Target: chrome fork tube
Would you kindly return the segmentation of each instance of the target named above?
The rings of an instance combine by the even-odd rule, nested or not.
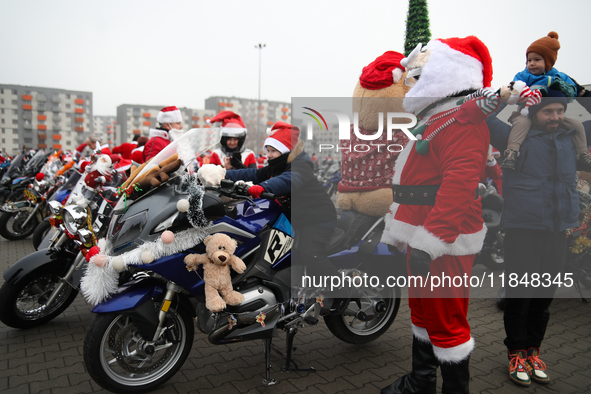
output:
[[[82,264],[85,260],[83,255],[80,252],[64,277],[60,279],[60,283],[56,287],[50,296],[47,302],[48,306],[52,304],[58,295],[64,287],[69,285],[67,282],[73,275],[76,270],[80,268]]]
[[[25,228],[26,226],[40,208],[40,205],[42,204],[37,203],[34,209],[22,225],[22,228]]]
[[[156,342],[162,333],[164,327],[164,323],[166,315],[172,302],[173,298],[175,294],[181,292],[181,287],[173,282],[168,281],[167,284],[167,290],[159,312],[159,323],[155,333],[152,341]]]

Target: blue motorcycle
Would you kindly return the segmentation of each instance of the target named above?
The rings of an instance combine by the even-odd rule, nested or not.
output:
[[[178,170],[167,182],[138,198],[121,199],[115,208],[106,239],[101,248],[110,263],[103,268],[89,266],[88,282],[95,292],[83,290],[87,299],[102,300],[92,310],[96,314],[84,339],[84,362],[89,375],[103,388],[116,392],[147,392],[163,384],[179,370],[189,355],[193,342],[195,326],[207,335],[211,344],[229,344],[240,341],[263,340],[266,369],[263,384],[272,385],[270,362],[271,341],[279,329],[286,332],[285,370],[300,369],[292,357],[293,338],[301,327],[318,324],[321,316],[330,331],[342,341],[357,344],[369,343],[386,332],[396,317],[400,302],[400,289],[395,287],[367,287],[343,291],[349,296],[336,298],[324,297],[322,288],[294,286],[292,282],[292,248],[294,231],[280,204],[270,194],[263,194],[260,199],[252,200],[244,184],[223,180],[219,187],[205,187],[198,201],[202,216],[211,224],[196,229],[194,215],[178,209],[179,202],[188,198],[187,181],[191,176]],[[340,212],[336,231],[326,250],[326,256],[342,277],[353,278],[363,275],[365,267],[383,264],[406,271],[405,256],[391,251],[378,241],[384,224],[381,219],[346,211]],[[184,259],[189,254],[206,252],[201,241],[206,234],[225,233],[238,242],[235,254],[245,262],[246,270],[240,274],[234,272],[232,278],[233,288],[244,296],[245,302],[213,314],[205,308],[203,270],[188,272]],[[188,137],[203,138],[204,131],[192,130],[169,146],[169,153],[186,149]],[[164,230],[175,233],[175,243],[163,245],[161,237]],[[153,162],[158,164],[167,154],[156,156]],[[113,289],[107,296],[105,288]],[[203,146],[193,157],[204,151]]]

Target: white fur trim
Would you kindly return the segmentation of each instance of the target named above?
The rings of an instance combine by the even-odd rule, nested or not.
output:
[[[462,361],[468,357],[475,348],[475,341],[471,336],[468,341],[462,344],[449,348],[443,348],[433,345],[433,350],[436,357],[440,362],[445,363],[458,363]]]
[[[276,139],[271,137],[269,137],[264,141],[264,146],[270,146],[274,148],[283,154],[289,152],[291,150],[282,143]]]
[[[419,327],[411,323],[412,331],[413,334],[419,341],[427,343],[431,343],[431,341],[428,334],[426,329],[421,327]]]
[[[87,302],[94,305],[104,301],[117,291],[118,285],[118,273],[112,267],[112,263],[114,259],[123,259],[125,267],[132,265],[143,265],[142,253],[147,252],[152,254],[155,260],[183,251],[200,243],[209,233],[209,228],[203,228],[199,229],[189,229],[175,234],[175,241],[169,244],[165,244],[159,236],[154,242],[145,243],[128,252],[118,256],[109,256],[112,249],[112,245],[103,239],[99,240],[98,246],[104,254],[108,256],[108,262],[106,266],[102,268],[97,267],[92,261],[93,257],[87,267],[84,276],[81,281],[81,290]]]
[[[398,246],[403,243],[426,252],[434,259],[446,255],[461,256],[475,254],[481,250],[487,230],[486,226],[483,225],[482,229],[475,233],[469,234],[460,234],[453,243],[447,243],[428,231],[422,226],[416,226],[394,219],[395,214],[399,204],[394,203],[390,210],[394,213],[386,215],[385,221],[386,227],[381,238],[381,242],[392,245]]]
[[[149,138],[159,137],[164,138],[168,140],[169,138],[168,132],[164,130],[156,129],[150,129],[149,132]]]
[[[453,49],[439,40],[431,40],[425,48],[431,52],[427,61],[423,67],[419,80],[409,91],[405,96],[403,103],[405,110],[415,114],[427,106],[444,97],[448,97],[465,90],[483,88],[483,64],[475,58]],[[407,68],[413,68],[412,60]]]
[[[399,82],[402,77],[403,73],[404,75],[404,70],[403,70],[399,68],[395,68],[392,72],[393,78],[394,83],[395,83]]]
[[[177,108],[177,110],[165,112],[160,111],[157,116],[157,122],[161,124],[168,123],[175,123],[182,122],[182,116],[181,112]]]

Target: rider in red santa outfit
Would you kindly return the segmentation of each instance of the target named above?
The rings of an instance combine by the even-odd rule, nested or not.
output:
[[[411,140],[399,156],[394,169],[393,186],[394,202],[385,218],[386,226],[382,241],[402,249],[407,246],[408,274],[427,278],[470,275],[475,255],[481,249],[486,232],[482,217],[480,198],[476,195],[479,179],[484,170],[490,138],[485,118],[498,104],[498,97],[481,88],[490,87],[492,76],[492,62],[487,47],[475,37],[439,39],[430,41],[424,49],[420,45],[401,63],[408,71],[406,82],[411,87],[403,102],[405,110],[417,116],[418,124],[414,132],[418,141]],[[409,286],[409,304],[411,311],[413,342],[412,371],[384,389],[381,393],[436,393],[436,370],[440,366],[443,380],[443,393],[468,393],[469,373],[469,356],[475,346],[467,319],[469,287],[447,287],[431,293],[428,285],[426,289]],[[477,92],[477,95],[490,95],[467,101],[460,106],[458,98]]]
[[[157,117],[158,128],[149,130],[149,138],[144,147],[143,156],[144,162],[147,161],[153,157],[168,145],[169,145],[171,141],[179,137],[183,133],[182,126],[182,115],[179,109],[175,106],[164,107],[158,114]]]
[[[209,120],[208,123],[221,122],[221,135],[220,148],[213,150],[211,157],[210,164],[220,165],[228,169],[253,168],[257,168],[257,161],[254,152],[244,146],[247,130],[240,116],[231,111],[223,111]]]

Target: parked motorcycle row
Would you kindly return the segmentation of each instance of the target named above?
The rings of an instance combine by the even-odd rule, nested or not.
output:
[[[3,176],[1,192],[8,202],[3,202],[0,235],[10,239],[21,239],[32,234],[38,251],[18,261],[4,273],[5,282],[0,290],[0,321],[8,326],[23,329],[39,326],[59,316],[82,290],[95,315],[84,339],[84,362],[89,375],[102,387],[113,392],[145,392],[159,387],[180,370],[190,353],[196,328],[206,335],[210,343],[217,345],[262,339],[265,366],[263,384],[272,385],[270,358],[271,344],[279,329],[285,332],[285,370],[299,370],[292,353],[294,336],[303,328],[323,320],[332,334],[346,343],[365,344],[375,340],[387,331],[397,316],[401,296],[399,287],[363,288],[338,298],[324,297],[322,289],[292,287],[291,247],[294,233],[291,224],[273,195],[264,192],[256,201],[249,196],[247,185],[224,180],[217,186],[204,186],[196,179],[192,160],[216,145],[222,137],[219,128],[191,129],[159,153],[146,166],[130,174],[138,180],[175,156],[183,160],[181,167],[142,189],[133,184],[124,171],[116,171],[112,166],[102,180],[90,187],[87,178],[89,171],[81,172],[64,157],[40,151],[31,156],[23,152],[13,160]],[[406,255],[391,250],[379,242],[384,226],[383,219],[338,209],[337,228],[325,251],[330,262],[343,276],[358,277],[377,263],[399,268],[398,275],[406,275]],[[203,268],[189,272],[185,263],[186,255],[205,252],[204,237],[221,232],[238,241],[235,253],[247,265],[243,273],[232,273],[232,287],[244,296],[245,301],[215,313],[205,308],[205,285]],[[489,229],[484,248],[476,259],[491,269],[503,269],[503,238],[500,226],[502,199],[490,186],[482,194],[483,216]],[[340,174],[340,164],[325,163],[317,174],[329,183]],[[583,246],[574,261],[587,262],[591,247]],[[181,208],[187,200],[191,208]]]

